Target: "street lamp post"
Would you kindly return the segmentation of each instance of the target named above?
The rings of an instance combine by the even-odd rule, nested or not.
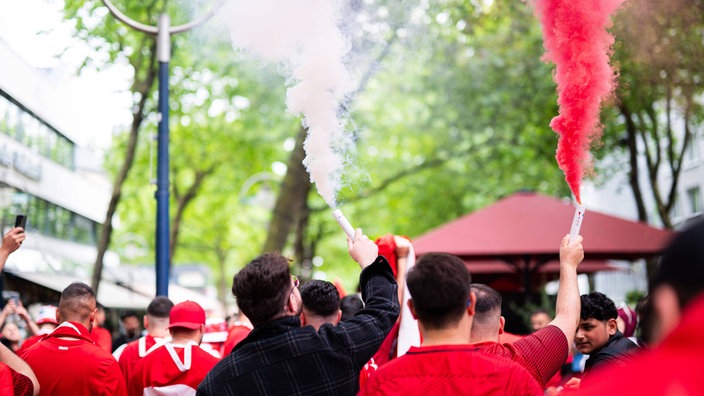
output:
[[[115,18],[130,27],[141,32],[157,36],[157,57],[159,65],[158,78],[158,109],[157,164],[157,188],[155,195],[157,202],[156,225],[156,296],[168,296],[169,270],[170,265],[169,248],[169,129],[168,123],[169,107],[169,86],[168,81],[171,50],[170,39],[171,35],[189,30],[201,24],[211,17],[223,2],[199,19],[183,25],[171,27],[169,16],[165,13],[161,13],[156,27],[143,24],[133,20],[121,12],[108,0],[102,0]]]

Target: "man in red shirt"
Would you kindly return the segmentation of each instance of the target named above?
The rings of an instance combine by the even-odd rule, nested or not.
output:
[[[123,375],[129,387],[129,380],[131,371],[135,368],[137,364],[143,357],[168,341],[170,336],[168,329],[169,323],[169,314],[174,304],[168,297],[162,296],[158,296],[150,302],[147,308],[147,313],[143,318],[143,322],[144,326],[147,331],[147,335],[129,343],[119,347],[113,352],[113,356],[117,359]]]
[[[489,286],[478,284],[471,285],[477,296],[476,316],[472,326],[471,343],[483,352],[508,358],[526,367],[543,387],[561,368],[567,360],[571,342],[574,338],[580,314],[580,294],[577,281],[577,268],[584,257],[581,235],[570,242],[568,234],[562,240],[560,250],[560,275],[555,318],[545,327],[512,343],[499,343],[499,334],[503,333],[504,319],[501,315],[501,295]]]
[[[602,395],[606,394],[627,395],[704,395],[704,381],[700,367],[704,349],[704,344],[701,339],[704,332],[704,220],[700,219],[676,236],[664,253],[648,297],[650,311],[644,322],[650,324],[651,328],[641,329],[653,335],[651,349],[639,352],[631,358],[626,366],[595,369],[588,381],[574,393],[564,391],[564,395]]]
[[[98,303],[97,306],[97,310],[94,321],[93,326],[91,330],[91,337],[97,345],[108,352],[112,352],[112,336],[109,330],[103,327],[105,320],[106,320],[105,309],[102,305]]]
[[[22,353],[21,357],[27,362],[36,375],[40,385],[41,395],[104,395],[119,396],[126,395],[126,386],[117,362],[110,353],[95,345],[90,336],[90,330],[96,310],[96,301],[94,292],[89,286],[80,282],[74,282],[65,288],[61,295],[58,311],[58,321],[62,323],[41,341]]]
[[[36,323],[38,327],[38,334],[29,337],[22,342],[18,353],[20,353],[37,343],[48,334],[52,332],[58,325],[57,318],[57,307],[52,305],[44,305],[39,308]]]
[[[129,383],[129,394],[134,396],[172,394],[176,395],[195,395],[196,389],[209,371],[219,360],[198,346],[202,339],[205,323],[205,311],[198,303],[191,301],[186,301],[175,305],[171,310],[169,330],[171,334],[171,340],[153,351],[140,360],[130,376]]]
[[[362,395],[449,395],[453,394],[482,395],[543,395],[542,388],[525,368],[507,359],[483,353],[469,344],[475,309],[476,297],[470,290],[470,275],[463,261],[456,256],[444,253],[429,253],[422,256],[408,272],[406,282],[411,295],[408,306],[413,317],[417,319],[422,339],[421,347],[412,347],[403,355],[378,368],[369,378],[362,391]]]
[[[237,315],[237,319],[232,326],[228,330],[228,334],[225,342],[223,346],[223,357],[229,354],[236,345],[245,338],[246,338],[253,328],[252,324],[246,316],[240,311]]]

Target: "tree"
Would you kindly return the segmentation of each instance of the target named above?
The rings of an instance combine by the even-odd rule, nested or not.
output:
[[[698,1],[678,0],[660,4],[638,1],[631,2],[619,15],[615,27],[617,41],[615,55],[620,63],[620,83],[617,92],[618,102],[616,107],[619,117],[614,128],[627,157],[629,181],[640,220],[644,222],[652,221],[647,209],[646,195],[653,195],[656,219],[667,228],[673,228],[672,211],[677,199],[677,192],[685,154],[692,140],[693,133],[701,123],[703,113],[700,97],[703,91],[701,61],[704,57],[704,44],[699,33],[704,19],[704,6]]]

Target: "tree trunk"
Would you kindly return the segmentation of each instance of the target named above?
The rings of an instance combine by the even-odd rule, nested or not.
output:
[[[281,252],[285,246],[292,228],[297,222],[300,217],[300,212],[304,205],[311,187],[310,178],[303,164],[304,154],[303,143],[307,134],[307,130],[301,127],[297,136],[295,147],[290,156],[287,165],[287,172],[282,182],[273,211],[265,242],[262,248],[262,252]]]
[[[182,221],[184,212],[187,206],[197,195],[198,191],[207,177],[215,171],[215,165],[212,165],[205,170],[196,170],[194,181],[188,188],[184,195],[177,194],[174,185],[174,189],[176,201],[176,209],[170,233],[170,238],[169,261],[172,262],[178,239],[180,230],[180,225]]]

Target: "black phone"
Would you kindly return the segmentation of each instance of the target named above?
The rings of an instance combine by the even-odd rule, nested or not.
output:
[[[15,221],[15,227],[19,227],[23,228],[23,231],[25,229],[26,225],[27,218],[26,215],[20,214],[21,215],[17,215]]]

